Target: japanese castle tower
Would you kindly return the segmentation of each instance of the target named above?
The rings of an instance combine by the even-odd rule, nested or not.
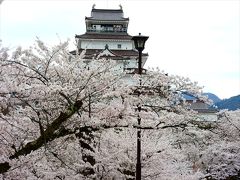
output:
[[[128,35],[128,28],[129,18],[126,18],[125,19],[121,4],[119,9],[96,9],[94,4],[93,6],[90,17],[85,17],[86,31],[84,34],[75,36],[79,53],[80,53],[84,50],[86,50],[84,59],[93,59],[104,58],[109,59],[116,60],[123,71],[127,70],[130,73],[136,73],[138,65],[138,52],[135,48],[132,40],[132,36]],[[144,65],[148,57],[148,54],[144,53],[142,55],[142,65]],[[143,68],[143,73],[145,72]],[[75,52],[71,52],[74,54]]]

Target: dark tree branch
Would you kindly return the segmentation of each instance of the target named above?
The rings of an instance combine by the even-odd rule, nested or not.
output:
[[[69,97],[64,94],[63,92],[59,92],[60,95],[66,99],[69,105],[72,105],[73,104]]]
[[[23,147],[15,153],[8,158],[12,159],[17,158],[22,155],[26,155],[30,153],[33,151],[38,149],[44,145],[44,143],[46,143],[53,140],[56,136],[55,136],[54,132],[59,129],[62,123],[66,121],[81,108],[82,105],[82,101],[76,101],[74,105],[70,106],[65,112],[61,112],[58,118],[53,121],[47,128],[40,137],[33,141],[28,143]],[[0,163],[0,172],[2,173],[6,172],[11,168],[8,162],[3,162],[5,163]]]
[[[8,171],[11,167],[10,166],[8,162],[3,162],[5,163],[0,163],[0,174],[1,174]]]
[[[17,64],[24,67],[29,69],[33,71],[39,75],[47,82],[48,82],[48,79],[37,70],[33,68],[31,68],[28,66],[17,61],[6,61],[10,63],[10,65],[14,63],[15,64]],[[42,81],[45,85],[46,83]]]
[[[232,122],[229,117],[228,117],[226,113],[224,113],[224,116],[228,122],[240,132],[240,128],[234,124]]]
[[[74,105],[69,107],[64,113],[62,112],[61,111],[60,116],[51,123],[40,137],[34,141],[27,143],[26,146],[25,146],[14,154],[15,155],[10,156],[10,159],[16,158],[21,155],[25,155],[30,153],[30,152],[39,148],[44,144],[44,136],[46,141],[46,142],[51,141],[55,130],[59,129],[60,125],[64,122],[79,110],[82,105],[82,101],[77,101]]]
[[[59,48],[57,51],[53,52],[53,53],[48,60],[46,66],[44,73],[44,76],[46,76],[50,63],[56,53],[57,54],[60,50]]]

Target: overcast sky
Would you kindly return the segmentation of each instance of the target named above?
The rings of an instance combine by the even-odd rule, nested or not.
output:
[[[146,44],[145,52],[149,52],[149,58],[145,67],[158,67],[167,73],[176,75],[187,76],[193,81],[198,81],[200,85],[205,87],[203,91],[215,93],[221,98],[228,98],[232,96],[240,94],[240,0],[234,0],[157,0],[153,1],[147,0],[138,1],[134,0],[64,0],[4,0],[0,5],[0,38],[5,46],[13,48],[19,45],[28,46],[32,44],[36,36],[50,44],[59,43],[59,37],[62,41],[70,38],[73,43],[75,34],[81,34],[85,33],[85,16],[90,16],[92,5],[96,3],[96,8],[101,8],[118,9],[120,3],[123,7],[124,15],[130,18],[128,33],[131,35],[136,35],[140,32],[144,35],[150,36]]]

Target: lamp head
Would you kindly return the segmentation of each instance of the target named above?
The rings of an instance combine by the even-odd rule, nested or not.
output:
[[[132,39],[134,42],[135,48],[139,51],[143,51],[145,47],[145,43],[149,37],[147,36],[142,36],[140,32],[138,36],[133,36]]]

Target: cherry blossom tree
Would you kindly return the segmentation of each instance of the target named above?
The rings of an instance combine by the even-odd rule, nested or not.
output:
[[[72,56],[68,52],[67,47],[67,43],[63,43],[50,49],[41,41],[37,38],[36,45],[28,50],[23,50],[19,47],[13,52],[11,58],[7,54],[6,49],[2,48],[1,53],[1,135],[3,142],[1,153],[3,162],[5,158],[13,160],[23,155],[29,155],[41,148],[43,153],[50,152],[55,158],[59,158],[57,154],[49,149],[48,142],[53,141],[59,137],[74,134],[78,131],[74,128],[85,128],[86,133],[89,125],[93,126],[98,123],[92,118],[93,125],[90,118],[85,119],[89,104],[94,104],[94,102],[98,102],[102,99],[106,101],[110,97],[114,95],[113,86],[122,86],[116,84],[121,75],[117,76],[110,70],[115,66],[111,63],[101,60],[95,62],[90,71],[83,62],[81,56]],[[13,165],[6,164],[3,168],[7,169]],[[101,103],[98,104],[99,110],[101,112]]]
[[[219,115],[219,120],[213,123],[214,128],[211,129],[211,133],[209,133],[208,138],[205,140],[203,148],[201,148],[201,152],[198,154],[198,158],[196,158],[196,167],[200,169],[205,171],[208,175],[210,179],[239,179],[240,175],[240,133],[240,109],[235,111],[223,111],[219,112],[218,117]]]
[[[38,37],[34,46],[24,50],[20,47],[10,54],[7,48],[0,46],[0,155],[0,178],[5,179],[113,179],[134,179],[135,175],[136,149],[136,131],[142,129],[142,170],[144,179],[194,179],[207,178],[217,179],[235,176],[239,171],[239,137],[239,119],[239,112],[221,112],[219,116],[220,120],[216,122],[203,122],[195,112],[189,109],[189,104],[185,102],[182,94],[186,92],[205,102],[208,98],[201,96],[201,88],[187,78],[168,75],[158,70],[149,70],[146,75],[129,75],[121,69],[117,61],[105,59],[84,59],[84,53],[73,55],[68,51],[68,41],[53,47],[49,47],[43,42]],[[137,126],[137,120],[140,116],[142,126]]]

